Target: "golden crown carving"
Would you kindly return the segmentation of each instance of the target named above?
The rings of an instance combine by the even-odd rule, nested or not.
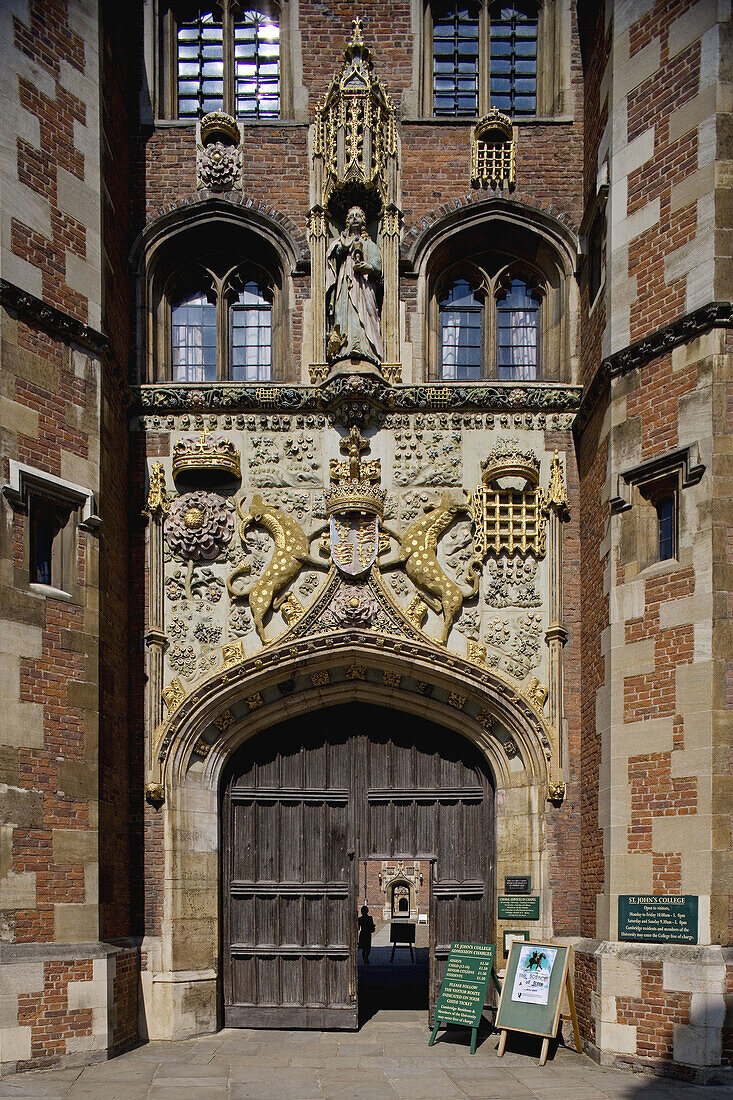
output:
[[[213,111],[204,116],[201,120],[200,127],[201,144],[205,146],[213,142],[220,142],[226,145],[239,145],[241,138],[239,128],[235,119],[223,111]]]
[[[214,471],[237,479],[241,477],[240,453],[233,443],[223,437],[212,436],[204,429],[198,438],[186,438],[176,442],[173,449],[172,471],[175,480],[183,474],[202,471]]]
[[[482,482],[487,485],[500,478],[507,477],[520,477],[524,479],[531,485],[536,486],[539,482],[540,461],[532,450],[521,451],[516,441],[503,439],[490,451],[486,459],[481,462]]]
[[[378,484],[381,476],[381,464],[379,459],[362,462],[359,455],[370,446],[361,436],[357,427],[353,427],[349,436],[341,441],[340,450],[349,457],[343,462],[333,458],[330,462],[330,478],[333,486],[324,493],[326,512],[328,517],[338,513],[355,511],[383,516],[386,493]]]

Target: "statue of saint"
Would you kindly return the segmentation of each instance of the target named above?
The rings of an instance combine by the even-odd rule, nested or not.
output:
[[[380,323],[380,304],[382,273],[382,263],[379,248],[367,234],[365,213],[356,205],[348,211],[345,229],[330,245],[327,252],[326,290],[327,354],[329,361],[358,357],[380,365],[383,358],[383,346]]]

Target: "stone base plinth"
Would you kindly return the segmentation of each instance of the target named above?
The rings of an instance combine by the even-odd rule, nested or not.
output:
[[[138,941],[127,940],[111,943],[35,944],[3,945],[0,949],[0,1077],[30,1069],[77,1065],[105,1059],[136,1044],[138,1036],[140,950]]]
[[[733,981],[733,947],[667,944],[651,944],[582,940],[575,950],[575,991],[585,1051],[602,1065],[648,1071],[699,1083],[732,1084],[730,1022]]]

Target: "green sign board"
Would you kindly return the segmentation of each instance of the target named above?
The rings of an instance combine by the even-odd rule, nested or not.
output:
[[[698,895],[619,895],[618,902],[618,940],[645,942],[660,942],[698,944]]]
[[[510,895],[510,896],[498,896],[498,919],[505,920],[539,920],[540,915],[539,906],[539,896]]]
[[[489,982],[492,976],[496,947],[492,945],[463,943],[453,943],[451,946],[435,1012],[435,1025],[429,1045],[433,1045],[441,1023],[452,1023],[472,1028],[471,1053],[475,1052],[478,1028],[481,1020]]]

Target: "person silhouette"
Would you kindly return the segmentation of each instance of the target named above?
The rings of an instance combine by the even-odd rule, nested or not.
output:
[[[363,962],[368,965],[372,942],[372,935],[375,930],[374,920],[371,916],[367,905],[361,906],[361,914],[358,920],[359,931],[358,944],[359,949],[361,949]]]

